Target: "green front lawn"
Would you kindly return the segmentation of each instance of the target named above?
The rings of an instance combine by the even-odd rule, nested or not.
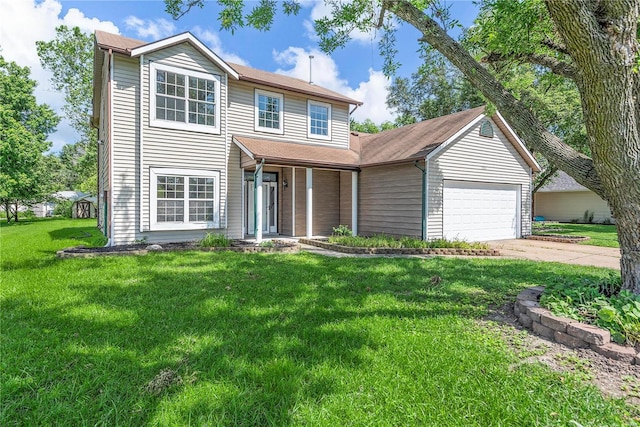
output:
[[[587,236],[591,239],[579,243],[581,244],[608,247],[619,247],[616,225],[591,224],[553,223],[545,222],[546,223],[533,222],[533,234],[553,234],[575,236]]]
[[[606,276],[610,270],[512,260],[443,258],[330,258],[303,253],[298,255],[239,254],[228,252],[153,253],[146,256],[103,257],[88,259],[55,259],[53,251],[73,244],[103,244],[90,220],[51,220],[0,227],[0,247],[2,252],[0,394],[0,425],[241,425],[252,426],[321,425],[548,426],[633,425],[640,413],[619,401],[604,399],[596,389],[572,374],[555,372],[542,365],[525,363],[506,342],[496,325],[479,321],[493,307],[508,302],[521,288],[542,284],[558,276],[592,278]]]

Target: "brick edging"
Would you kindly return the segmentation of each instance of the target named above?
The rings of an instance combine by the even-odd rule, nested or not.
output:
[[[517,295],[514,307],[514,312],[520,324],[540,336],[572,348],[588,348],[608,358],[633,364],[640,365],[640,348],[619,345],[611,341],[610,332],[597,326],[585,324],[572,319],[556,316],[547,309],[541,307],[538,301],[544,290],[544,286],[537,286],[523,290]]]
[[[56,252],[57,258],[91,258],[101,256],[142,255],[146,255],[150,252],[178,252],[189,251],[212,252],[227,251],[243,253],[298,253],[300,249],[300,244],[295,244],[290,246],[278,247],[257,247],[253,246],[247,247],[238,246],[222,247],[190,247],[172,248],[150,249],[142,249],[126,251],[106,251],[84,252],[66,252],[79,247],[66,248]]]
[[[587,236],[567,236],[563,235],[541,234],[537,235],[530,235],[525,237],[526,239],[533,240],[547,241],[563,243],[576,243],[588,240],[591,238]]]
[[[479,256],[501,256],[500,252],[496,249],[470,249],[448,248],[378,248],[350,247],[333,244],[326,242],[317,240],[300,238],[299,243],[306,244],[340,252],[352,254],[389,254],[412,255],[456,255]]]

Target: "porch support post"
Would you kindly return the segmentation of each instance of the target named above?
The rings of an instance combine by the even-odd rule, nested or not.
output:
[[[255,193],[254,213],[255,211],[255,230],[254,235],[257,243],[260,243],[262,240],[263,224],[263,214],[262,210],[263,200],[263,188],[262,184],[263,180],[263,172],[262,168],[263,164],[259,164],[256,169],[254,182],[255,188],[254,195]]]
[[[295,220],[296,212],[296,168],[292,166],[291,183],[291,197],[292,213],[291,211],[292,219],[291,221],[292,225],[292,236],[296,237],[296,224]]]
[[[306,237],[310,239],[313,235],[312,228],[313,223],[312,219],[313,211],[313,185],[312,168],[306,168]]]
[[[352,171],[351,178],[351,191],[352,199],[351,201],[352,213],[351,217],[352,233],[355,237],[358,233],[358,171]]]
[[[245,205],[249,202],[245,199],[245,188],[246,184],[245,179],[245,172],[244,168],[241,168],[241,181],[240,179],[241,184],[240,188],[241,204],[241,238],[244,239],[247,232],[245,223],[246,225],[245,213],[247,209],[247,205]]]

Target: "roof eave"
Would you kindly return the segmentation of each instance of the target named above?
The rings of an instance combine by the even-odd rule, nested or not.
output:
[[[180,44],[185,42],[189,43],[229,75],[238,81],[240,75],[223,60],[207,47],[199,40],[189,32],[186,32],[134,48],[129,51],[130,57],[136,57],[165,48]]]
[[[288,91],[317,97],[343,103],[361,106],[364,102],[353,100],[354,99],[340,97],[317,93],[310,90],[308,91],[291,87],[286,85],[277,84],[266,80],[254,78],[242,75],[240,75],[239,80],[263,85]]]

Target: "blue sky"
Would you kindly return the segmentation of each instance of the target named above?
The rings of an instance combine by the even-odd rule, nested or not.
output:
[[[387,120],[393,120],[394,116],[384,105],[389,81],[381,74],[382,60],[378,52],[376,34],[354,34],[354,39],[344,48],[336,51],[329,56],[319,51],[311,26],[312,20],[328,12],[322,1],[302,0],[303,8],[298,16],[290,17],[279,14],[270,32],[260,32],[251,28],[240,28],[234,34],[221,30],[217,19],[218,7],[215,2],[207,2],[203,9],[196,8],[176,22],[164,10],[164,2],[152,0],[138,1],[89,0],[77,1],[53,0],[0,0],[0,53],[7,59],[32,68],[32,77],[40,83],[36,93],[39,102],[46,102],[59,111],[63,103],[62,96],[51,89],[49,81],[50,74],[40,67],[35,48],[35,40],[48,40],[54,37],[54,28],[59,25],[80,26],[84,31],[91,32],[96,28],[134,38],[150,41],[189,30],[224,59],[233,62],[239,62],[261,69],[307,79],[309,72],[309,54],[313,54],[313,79],[315,83],[346,94],[365,103],[354,115],[357,120],[371,119],[378,123]],[[402,65],[397,75],[408,76],[421,64],[416,53],[419,32],[406,24],[400,28],[397,37],[398,60]],[[477,6],[470,0],[449,1],[453,17],[466,27],[470,26],[477,13]],[[53,152],[59,150],[64,143],[74,142],[75,134],[64,121],[50,137]]]

